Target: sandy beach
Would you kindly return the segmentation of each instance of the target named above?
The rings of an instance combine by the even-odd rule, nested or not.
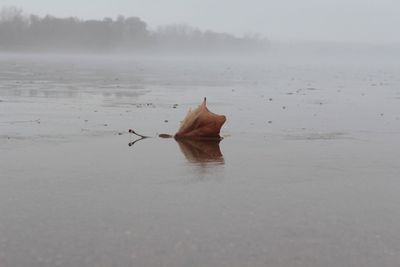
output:
[[[86,266],[216,266],[220,267],[269,266],[397,266],[400,261],[400,140],[400,64],[364,60],[293,61],[264,60],[140,58],[119,56],[39,55],[4,55],[0,59],[0,265],[9,267]],[[199,105],[206,96],[210,110],[227,116],[227,122],[222,129],[223,140],[218,144],[179,143],[172,139],[159,139],[158,133],[175,133],[188,110]],[[150,137],[128,146],[138,138],[128,133],[128,128]]]

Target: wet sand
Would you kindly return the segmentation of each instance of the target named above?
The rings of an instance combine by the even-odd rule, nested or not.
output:
[[[399,145],[400,123],[400,66],[383,64],[244,62],[234,61],[152,60],[106,57],[56,57],[3,55],[0,65],[0,266],[230,266],[396,266],[400,260],[400,199],[399,194],[400,152]],[[174,133],[190,107],[197,106],[206,95],[210,110],[227,116],[228,120],[222,131],[224,138],[220,143],[178,143],[174,140],[157,138],[157,133]],[[137,139],[128,133],[129,128],[153,137],[128,145]]]

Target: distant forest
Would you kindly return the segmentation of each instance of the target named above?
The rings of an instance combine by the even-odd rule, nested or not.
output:
[[[187,52],[213,52],[217,53],[228,52],[252,53],[266,50],[268,46],[268,41],[256,35],[243,37],[237,37],[230,34],[214,32],[209,30],[205,31],[186,25],[171,25],[160,27],[155,30],[149,30],[147,24],[138,17],[129,17],[119,16],[115,18],[105,18],[101,20],[83,20],[75,17],[59,18],[49,15],[42,17],[35,15],[26,15],[21,9],[14,7],[7,7],[0,10],[0,50],[5,51],[91,51],[95,52],[110,51],[148,51]]]

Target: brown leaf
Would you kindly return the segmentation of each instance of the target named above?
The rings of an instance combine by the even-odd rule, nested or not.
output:
[[[226,116],[215,114],[209,111],[206,105],[206,99],[205,97],[203,103],[194,110],[192,111],[190,110],[183,121],[179,130],[174,137],[177,139],[182,139],[186,138],[191,139],[221,139],[220,134],[220,130],[226,120]]]

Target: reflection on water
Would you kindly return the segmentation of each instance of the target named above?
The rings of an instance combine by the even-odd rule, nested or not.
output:
[[[219,146],[220,140],[197,140],[184,139],[180,140],[176,140],[178,143],[181,151],[189,162],[196,163],[203,163],[212,162],[217,163],[224,164],[224,159]]]
[[[14,64],[14,59],[10,61],[1,57],[0,72],[0,96],[5,97],[28,97],[65,99],[78,98],[87,99],[88,96],[101,96],[108,99],[136,98],[146,93],[146,74],[131,68],[120,68],[119,64],[110,65],[110,61],[103,64],[109,67],[105,69],[97,63],[82,64],[82,61],[71,64],[56,60],[52,62],[47,61],[29,60],[20,64]]]
[[[202,140],[180,139],[174,139],[179,145],[181,151],[187,160],[192,163],[211,163],[224,164],[224,159],[219,145],[221,140],[220,139],[216,140]],[[128,143],[128,146],[132,147],[134,145],[138,142],[148,138],[147,136],[138,136],[140,137]]]
[[[215,181],[223,179],[224,175],[223,167],[225,163],[219,144],[221,140],[200,140],[183,139],[175,141],[179,144],[180,150],[185,157],[188,162],[189,162],[191,175],[187,177],[186,183],[190,184],[200,182],[211,180]]]
[[[138,138],[135,140],[128,143],[129,148],[130,147],[134,145],[136,143],[142,140],[148,138],[146,137],[141,137],[139,138]]]

